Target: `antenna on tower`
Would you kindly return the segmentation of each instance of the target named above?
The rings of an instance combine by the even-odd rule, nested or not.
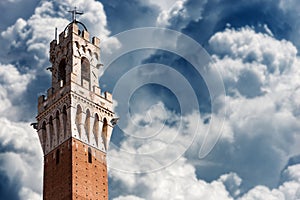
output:
[[[57,26],[55,29],[55,40],[57,40]]]

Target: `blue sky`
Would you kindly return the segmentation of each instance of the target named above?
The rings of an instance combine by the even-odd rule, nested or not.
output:
[[[199,199],[278,200],[300,199],[300,60],[298,50],[300,46],[300,8],[297,0],[168,0],[164,1],[154,0],[104,0],[100,1],[90,0],[45,1],[31,0],[5,0],[0,2],[1,17],[0,30],[0,199],[42,199],[42,154],[37,135],[29,124],[35,120],[38,95],[44,94],[50,85],[51,74],[45,70],[50,64],[48,60],[49,41],[53,40],[55,26],[60,33],[69,22],[71,17],[67,11],[75,6],[85,12],[78,19],[87,26],[90,33],[101,38],[102,61],[105,67],[101,70],[100,87],[113,93],[115,101],[115,110],[120,120],[114,131],[108,154],[110,199],[115,200]]]

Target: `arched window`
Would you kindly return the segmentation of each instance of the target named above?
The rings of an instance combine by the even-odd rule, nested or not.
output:
[[[60,122],[59,117],[59,111],[57,111],[56,114],[56,121],[55,119],[56,123],[57,137],[57,143],[59,143],[60,136],[61,132]]]
[[[60,87],[63,87],[66,83],[66,66],[67,64],[65,59],[62,59],[60,62],[58,69],[58,80],[60,83]]]
[[[91,163],[92,163],[92,152],[90,147],[88,147],[88,162]]]
[[[81,136],[81,128],[80,126],[82,122],[82,110],[79,104],[77,107],[76,115],[76,119],[75,122],[79,135],[80,138]]]
[[[99,118],[97,112],[95,115],[94,121],[93,132],[96,142],[97,146],[98,145],[98,141],[99,129]]]
[[[88,141],[89,141],[90,137],[89,139],[90,131],[90,113],[89,109],[87,109],[86,114],[85,125],[84,126]]]
[[[49,121],[49,130],[50,134],[49,132],[50,140],[50,147],[52,147],[52,143],[53,143],[52,139],[54,139],[52,137],[54,133],[53,124],[53,120],[52,116],[50,116]]]
[[[67,134],[67,116],[66,105],[65,107],[64,105],[62,114],[63,122],[63,126],[64,140],[66,138]]]
[[[81,82],[84,87],[88,87],[89,90],[90,86],[90,64],[87,58],[83,57],[81,60],[81,81],[83,82]]]

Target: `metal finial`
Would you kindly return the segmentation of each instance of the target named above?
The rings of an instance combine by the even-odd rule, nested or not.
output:
[[[76,15],[82,15],[83,13],[84,12],[79,12],[77,9],[77,7],[74,7],[74,10],[68,11],[68,12],[72,13],[72,20],[75,21],[76,21]]]

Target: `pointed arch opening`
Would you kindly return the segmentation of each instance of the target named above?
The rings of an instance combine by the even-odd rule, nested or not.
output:
[[[67,64],[65,59],[62,59],[60,62],[58,69],[58,82],[60,83],[60,87],[63,87],[66,83],[66,70]]]
[[[94,137],[96,141],[97,146],[98,144],[99,130],[99,117],[97,113],[96,113],[94,118],[94,122],[93,131]]]
[[[67,123],[68,125],[67,118],[67,113],[66,106],[63,107],[62,118],[63,124],[63,128],[64,140],[66,138],[67,134]]]
[[[89,138],[90,134],[90,112],[88,108],[86,112],[86,117],[84,126],[86,134],[88,141],[90,141],[90,136]]]
[[[43,130],[41,132],[42,136],[41,134],[42,144],[42,148],[45,153],[46,141],[47,134],[46,129],[46,122],[43,122],[41,130]]]
[[[54,133],[53,122],[53,118],[54,117],[50,116],[49,121],[49,130],[50,134],[49,132],[50,142],[50,147],[52,147],[53,143],[53,137],[52,137]]]
[[[80,105],[77,105],[76,117],[75,122],[78,132],[79,136],[79,138],[81,138],[82,130],[81,132],[82,117],[82,109]]]
[[[106,117],[105,119],[104,117],[102,130],[102,134],[106,139],[107,135],[107,129],[108,125]]]
[[[90,63],[88,59],[84,57],[81,60],[81,82],[82,86],[88,89],[90,89]]]
[[[105,148],[106,150],[107,148],[107,137],[108,125],[107,120],[105,117],[103,120],[102,132],[101,135]]]
[[[61,131],[59,115],[59,110],[58,112],[57,110],[55,119],[56,123],[56,127],[57,133],[56,138],[57,136],[56,140],[57,138],[57,143],[59,143]]]

